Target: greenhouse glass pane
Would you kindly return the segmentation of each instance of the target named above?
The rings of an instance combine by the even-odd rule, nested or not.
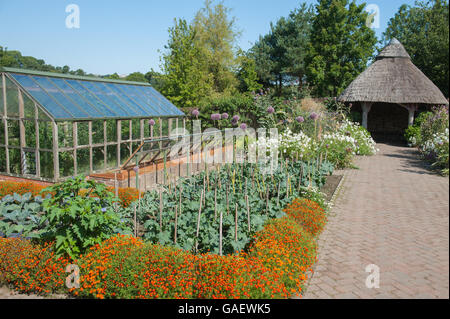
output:
[[[31,77],[49,94],[73,114],[75,118],[89,118],[89,115],[81,109],[82,108],[73,102],[68,98],[56,87],[52,84],[48,78],[44,77],[36,76]]]
[[[7,112],[7,116],[10,117],[19,117],[19,109],[18,90],[17,85],[13,83],[10,79],[6,78],[6,96]]]
[[[96,85],[112,99],[116,104],[120,105],[122,109],[126,110],[131,116],[143,116],[142,112],[138,112],[133,106],[126,102],[115,92],[109,87],[109,83],[106,83],[98,82],[94,84]]]
[[[123,92],[132,98],[138,103],[146,107],[150,116],[159,116],[164,115],[159,108],[149,101],[148,100],[143,94],[131,85],[123,85],[119,87],[123,90]]]
[[[76,91],[66,83],[63,79],[57,78],[52,78],[51,80],[65,95],[71,99],[76,103],[91,117],[100,117],[105,116],[101,113],[95,108],[80,96],[77,91]]]
[[[87,88],[88,90],[94,94],[106,105],[121,117],[128,117],[131,115],[127,112],[118,104],[106,93],[97,86],[94,82],[86,81],[77,81]]]
[[[157,101],[162,105],[164,110],[169,114],[167,115],[178,115],[182,116],[185,114],[181,111],[161,94],[152,87],[139,87],[142,92],[147,95],[153,97],[153,99]]]
[[[33,82],[29,76],[25,75],[15,74],[11,74],[16,81],[25,88],[30,95],[36,100],[55,118],[70,118],[74,117],[70,114],[63,108],[54,100],[43,90],[34,82]]]
[[[114,117],[118,116],[118,114],[114,112],[102,103],[99,99],[99,98],[90,92],[76,80],[65,79],[66,82],[76,90],[81,95],[92,104],[96,107],[96,109],[103,113],[104,117]]]
[[[121,86],[117,84],[111,83],[104,84],[117,94],[129,104],[133,106],[135,110],[137,110],[140,115],[143,116],[153,115],[152,112],[149,112],[148,108],[144,106],[142,106],[137,103],[131,98],[122,91],[120,89]]]

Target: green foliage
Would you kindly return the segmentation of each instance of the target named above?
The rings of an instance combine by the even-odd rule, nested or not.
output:
[[[360,73],[366,68],[367,64],[373,53],[377,41],[373,30],[366,26],[368,14],[364,9],[365,4],[358,5],[352,0],[319,0],[315,7],[316,13],[313,20],[308,52],[306,59],[307,67],[307,77],[313,88],[315,95],[324,97],[337,96]]]
[[[21,68],[41,71],[48,72],[63,73],[75,75],[87,75],[82,69],[75,70],[71,70],[67,65],[62,67],[50,65],[45,63],[44,59],[39,59],[29,56],[22,56],[21,52],[16,50],[10,51],[0,45],[0,66],[17,68]],[[93,76],[92,73],[88,75]]]
[[[126,228],[123,228],[119,216],[114,212],[113,204],[116,200],[113,194],[107,190],[106,185],[90,180],[86,180],[84,176],[79,176],[49,187],[44,190],[54,194],[54,196],[44,200],[43,207],[45,214],[41,217],[40,225],[46,225],[41,239],[45,241],[55,241],[55,250],[58,255],[65,254],[73,258],[83,253],[88,248],[119,232],[127,232]]]
[[[196,46],[202,51],[203,55],[202,63],[212,78],[213,87],[213,91],[217,93],[230,92],[234,91],[238,84],[234,72],[237,66],[237,62],[235,48],[235,44],[240,32],[236,30],[236,19],[229,16],[231,10],[224,5],[222,0],[216,4],[211,0],[205,0],[204,5],[197,13],[192,24],[195,31],[195,36]]]
[[[201,110],[199,118],[202,122],[203,128],[215,126],[224,127],[232,127],[231,122],[233,115],[239,115],[241,119],[241,122],[245,122],[247,113],[251,112],[254,101],[250,94],[241,94],[237,93],[232,95],[222,95],[216,96],[216,95],[205,98],[200,104],[200,108]],[[215,113],[219,113],[221,114],[226,113],[230,116],[228,119],[219,121],[219,123],[212,123],[210,116]]]
[[[290,12],[289,16],[280,18],[275,24],[270,25],[271,29],[268,35],[261,36],[251,49],[250,54],[256,62],[256,69],[260,82],[266,87],[270,87],[273,83],[277,83],[278,94],[281,93],[283,83],[296,78],[300,89],[303,85],[306,65],[305,60],[309,39],[311,26],[311,21],[313,14],[312,7],[302,3],[300,7]]]
[[[140,82],[147,83],[147,77],[146,79],[145,75],[140,72],[134,72],[125,77],[125,80],[128,81]]]
[[[162,88],[162,93],[176,105],[179,107],[186,108],[197,106],[200,100],[211,93],[212,89],[212,82],[207,70],[204,66],[203,62],[205,58],[204,52],[196,45],[194,28],[185,21],[187,20],[175,20],[175,25],[169,29],[169,42],[165,47],[168,51],[162,55],[162,69],[164,73],[164,84]]]
[[[254,92],[261,89],[262,85],[258,83],[258,75],[256,71],[256,65],[255,61],[242,52],[238,57],[239,63],[239,68],[237,74],[237,78],[239,82],[239,86],[238,87],[240,92]]]
[[[383,35],[385,42],[393,38],[397,38],[404,46],[410,55],[413,63],[431,80],[432,80],[447,97],[449,92],[449,5],[447,0],[433,0],[429,1],[416,1],[414,6],[402,5],[392,19],[388,22],[388,26]]]
[[[21,196],[20,194],[7,195],[0,200],[0,232],[6,237],[20,236],[28,238],[38,238],[43,229],[40,225],[40,222],[42,214],[42,198],[39,196],[33,197],[31,193],[28,193]]]
[[[284,213],[280,211],[279,207],[283,207],[289,203],[295,198],[301,197],[304,188],[299,188],[299,177],[302,176],[301,186],[306,186],[321,187],[325,182],[325,176],[332,172],[333,166],[324,161],[318,170],[317,163],[295,162],[289,162],[288,166],[280,162],[273,176],[262,174],[257,165],[248,163],[242,165],[234,164],[222,167],[219,171],[203,172],[190,178],[180,178],[177,188],[163,193],[161,224],[160,228],[160,197],[159,192],[155,191],[148,192],[138,201],[121,211],[121,215],[128,220],[129,226],[133,225],[134,213],[135,208],[138,222],[144,226],[144,238],[152,242],[167,245],[171,245],[188,250],[194,251],[198,242],[198,252],[219,253],[219,213],[223,213],[223,253],[228,254],[245,248],[255,233],[260,230],[268,219],[281,217]],[[206,200],[202,205],[199,236],[196,238],[198,212],[200,208],[200,197],[204,187],[206,192],[205,196]],[[235,210],[237,204],[238,214],[238,240],[235,242]],[[245,195],[248,195],[250,215],[250,232],[248,228],[248,219]],[[174,245],[174,234],[175,229],[174,220],[177,207],[177,241]]]

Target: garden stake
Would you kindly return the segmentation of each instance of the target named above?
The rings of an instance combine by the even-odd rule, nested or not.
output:
[[[180,186],[180,190],[179,188],[180,193],[179,200],[179,207],[180,211],[179,212],[181,216],[182,210],[182,205],[181,207],[182,199],[182,192],[183,190],[181,184]]]
[[[205,195],[206,191],[205,178],[205,177],[204,175],[203,180],[203,192]],[[205,197],[203,200],[205,204]]]
[[[204,196],[203,196],[204,194],[202,190],[200,201],[198,216],[197,222],[196,239],[196,245],[195,249],[197,253],[198,251],[198,240],[199,234],[200,222],[201,216],[202,204],[202,200]]]
[[[247,210],[248,227],[248,231],[250,234],[250,224],[251,226],[250,219],[250,215],[249,204],[248,195],[245,195]]]
[[[137,226],[136,211],[136,205],[134,205],[134,237],[137,237]]]
[[[238,206],[236,202],[235,204],[235,240],[237,243],[238,235]]]
[[[163,205],[163,201],[162,188],[160,188],[160,198],[159,213],[159,217],[160,231],[162,228],[162,215]]]
[[[228,196],[229,190],[229,185],[227,182],[226,195],[226,200],[227,210],[227,214],[229,211],[229,200]]]
[[[280,202],[280,183],[278,183],[277,190],[277,206],[279,206]]]
[[[255,185],[254,182],[254,170],[252,166],[252,187],[253,189]]]
[[[114,172],[114,181],[115,195],[116,197],[120,196],[118,194],[119,188],[118,190],[117,176],[117,172]]]
[[[217,188],[215,188],[214,201],[214,220],[216,220],[217,214]]]
[[[175,209],[175,214],[174,229],[174,244],[178,243],[177,242],[177,216],[178,218],[177,213],[178,208],[176,204]]]
[[[220,212],[219,229],[219,255],[222,255],[222,226],[223,220],[222,209]]]

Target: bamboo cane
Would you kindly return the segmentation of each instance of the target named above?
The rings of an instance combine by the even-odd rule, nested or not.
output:
[[[219,255],[222,255],[222,228],[223,224],[222,226],[223,220],[223,213],[221,209],[220,213],[219,228]]]
[[[177,217],[178,219],[177,212],[178,208],[176,204],[175,209],[175,215],[174,230],[174,244],[177,244]]]
[[[235,204],[235,239],[236,243],[238,239],[238,206],[236,202]]]
[[[162,217],[163,205],[163,201],[162,188],[159,189],[160,193],[160,198],[159,213],[159,217],[160,231],[162,228]]]
[[[217,214],[217,188],[215,188],[214,201],[214,220],[216,220]]]
[[[202,207],[202,200],[204,196],[204,194],[202,190],[199,206],[199,209],[197,221],[196,238],[196,240],[195,251],[198,252],[198,241],[200,226],[201,215]]]
[[[136,214],[137,216],[136,211],[136,205],[134,205],[134,237],[137,237],[137,221]]]
[[[250,232],[250,228],[251,224],[250,217],[250,213],[249,204],[248,195],[245,195],[246,200],[247,212],[248,229],[249,234]]]

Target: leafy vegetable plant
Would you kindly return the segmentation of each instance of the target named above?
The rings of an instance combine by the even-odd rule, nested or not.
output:
[[[128,231],[120,219],[118,214],[114,211],[114,202],[117,200],[112,193],[108,191],[106,185],[90,180],[86,180],[84,176],[79,176],[68,180],[60,184],[56,184],[46,189],[55,195],[44,200],[43,205],[45,213],[41,219],[40,224],[45,226],[42,238],[45,241],[55,241],[55,250],[58,255],[67,255],[74,258],[85,251],[90,246],[101,243],[105,239],[117,233],[127,233]]]

